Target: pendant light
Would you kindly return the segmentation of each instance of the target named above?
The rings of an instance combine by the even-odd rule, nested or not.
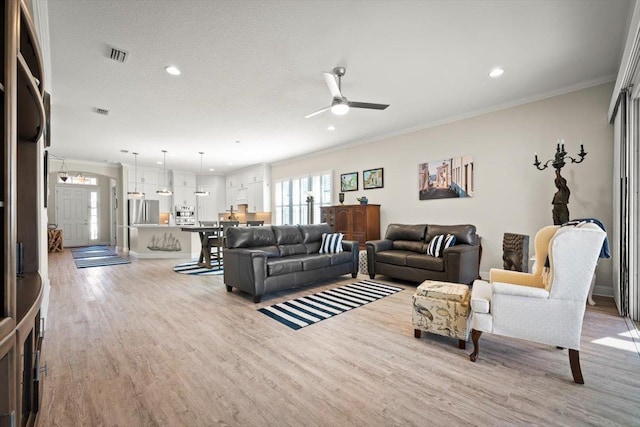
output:
[[[203,158],[204,152],[199,152],[201,158],[200,179],[201,184],[200,189],[196,189],[198,190],[193,193],[197,196],[208,196],[209,192],[204,190],[203,185],[204,178],[203,173]]]
[[[65,165],[65,161],[63,158],[63,160],[60,171],[58,173],[59,178],[64,182],[68,181],[69,175],[68,171]]]
[[[145,197],[145,194],[137,191],[137,157],[139,153],[135,152],[133,152],[134,158],[134,172],[135,178],[134,191],[131,192],[131,191],[127,193],[129,199],[141,199]]]
[[[163,189],[155,192],[159,195],[165,196],[169,196],[173,194],[172,191],[168,190],[166,186],[166,150],[162,150],[163,154]]]

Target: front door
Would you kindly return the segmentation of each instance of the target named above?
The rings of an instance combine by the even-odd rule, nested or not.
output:
[[[64,185],[56,185],[56,203],[58,227],[63,230],[63,240],[64,246],[71,247],[89,245],[89,188]]]

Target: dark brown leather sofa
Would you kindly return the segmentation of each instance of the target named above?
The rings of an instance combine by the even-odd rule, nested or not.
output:
[[[284,289],[296,287],[350,273],[355,279],[358,271],[358,242],[343,240],[342,245],[344,251],[336,254],[319,254],[323,233],[332,233],[331,227],[326,224],[292,226],[288,225],[256,227],[230,227],[227,231],[224,253],[224,282],[229,293],[235,287],[252,295],[254,302],[258,303],[264,294]]]
[[[480,239],[476,232],[476,227],[472,225],[434,225],[420,224],[416,225],[390,224],[387,229],[385,239],[366,242],[368,266],[368,272],[372,280],[378,274],[415,282],[421,282],[425,280],[432,280],[466,284],[470,284],[479,277],[479,267],[481,250]],[[432,238],[440,234],[452,234],[456,236],[456,241],[455,245],[444,250],[442,258],[434,257],[427,254],[428,245]]]

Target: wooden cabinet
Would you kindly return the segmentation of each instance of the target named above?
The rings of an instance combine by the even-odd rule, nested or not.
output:
[[[40,269],[39,245],[46,241],[46,228],[40,216],[43,209],[44,184],[42,179],[44,172],[43,161],[45,145],[43,135],[47,122],[47,114],[44,107],[45,85],[42,59],[33,21],[24,0],[5,0],[0,10],[3,36],[2,63],[0,78],[0,92],[4,119],[1,124],[3,139],[3,172],[0,176],[0,218],[3,230],[2,256],[4,268],[0,300],[0,425],[34,426],[39,406],[41,389],[38,350],[41,346],[40,311],[43,290]],[[16,268],[21,258],[21,268]]]
[[[342,205],[323,207],[321,209],[321,221],[327,223],[332,226],[334,232],[339,232],[344,234],[344,240],[356,240],[363,246],[367,240],[375,240],[380,239],[380,205],[366,204],[368,205]]]

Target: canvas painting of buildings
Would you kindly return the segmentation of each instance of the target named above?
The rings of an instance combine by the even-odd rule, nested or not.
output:
[[[474,169],[473,157],[469,155],[452,158],[427,162],[419,164],[418,169],[419,200],[426,200],[450,198],[457,198],[472,197],[474,190],[474,181],[473,177]]]

